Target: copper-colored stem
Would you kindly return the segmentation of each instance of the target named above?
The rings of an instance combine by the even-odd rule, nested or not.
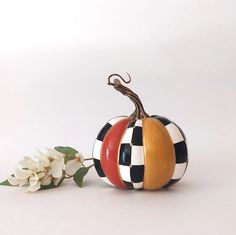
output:
[[[134,103],[135,107],[135,111],[132,113],[130,117],[134,119],[136,118],[141,119],[142,119],[149,116],[145,111],[141,101],[137,94],[127,87],[121,84],[120,80],[116,78],[111,83],[111,78],[115,76],[120,78],[123,82],[127,84],[131,82],[131,78],[129,74],[128,73],[129,79],[127,82],[123,77],[122,77],[118,74],[113,74],[108,77],[108,85],[112,85],[113,87],[124,95],[130,98],[130,100]]]

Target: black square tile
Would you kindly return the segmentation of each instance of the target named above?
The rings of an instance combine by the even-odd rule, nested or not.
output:
[[[134,128],[132,138],[131,144],[132,143],[133,145],[142,146],[143,144],[142,129],[142,127],[137,126],[135,127]]]
[[[172,179],[164,186],[163,187],[163,188],[167,188],[178,182],[180,179]]]
[[[134,183],[138,183],[143,181],[144,173],[144,165],[140,165],[138,166],[132,166],[130,170],[131,180]]]
[[[131,148],[130,144],[121,144],[120,149],[119,159],[119,163],[120,165],[124,165],[129,166],[131,163]]]
[[[133,184],[131,182],[123,181],[127,187],[129,189],[133,189]]]
[[[184,141],[174,144],[175,151],[176,157],[176,163],[185,163],[187,161],[188,157],[187,147],[185,141]]]
[[[165,126],[171,123],[172,122],[168,119],[164,117],[158,115],[154,115],[150,117],[154,118],[158,120]]]
[[[107,123],[101,130],[98,135],[97,139],[101,141],[103,141],[105,136],[108,131],[112,126],[110,123]]]
[[[100,177],[105,177],[105,175],[102,169],[100,161],[96,159],[93,159],[95,167],[95,168],[97,172]]]

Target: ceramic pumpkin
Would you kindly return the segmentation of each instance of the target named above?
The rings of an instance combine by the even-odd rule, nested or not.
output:
[[[129,116],[122,116],[116,117],[107,122],[98,135],[93,148],[93,157],[95,168],[99,176],[107,183],[122,189],[139,189],[154,190],[169,186],[179,181],[183,176],[187,168],[188,160],[187,148],[185,135],[178,125],[166,118],[158,115],[151,116],[146,113],[139,98],[135,93],[125,86],[121,84],[120,80],[116,78],[111,83],[111,77],[116,76],[126,83],[130,83],[131,79],[129,75],[129,81],[125,81],[119,74],[112,74],[108,79],[108,85],[110,85],[123,94],[131,99],[135,106],[135,111]]]

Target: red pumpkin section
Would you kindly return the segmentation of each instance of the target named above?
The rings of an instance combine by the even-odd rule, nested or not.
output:
[[[101,150],[101,166],[106,176],[113,184],[119,188],[124,189],[128,188],[126,186],[121,179],[119,172],[118,166],[119,148],[120,144],[123,134],[127,128],[129,123],[129,118],[124,118],[124,119],[120,121],[113,125],[109,131],[107,133],[103,142]]]

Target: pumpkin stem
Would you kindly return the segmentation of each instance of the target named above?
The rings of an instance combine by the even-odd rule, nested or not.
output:
[[[120,80],[116,78],[111,83],[111,78],[115,76],[120,78],[124,83],[129,84],[131,81],[131,77],[127,72],[129,79],[127,82],[122,76],[121,76],[118,74],[111,74],[108,78],[108,85],[112,85],[113,87],[124,95],[130,98],[130,100],[134,103],[135,107],[135,111],[132,113],[130,117],[134,119],[140,119],[145,118],[150,116],[145,112],[145,111],[142,103],[140,99],[137,94],[127,87],[123,85],[122,85]]]

